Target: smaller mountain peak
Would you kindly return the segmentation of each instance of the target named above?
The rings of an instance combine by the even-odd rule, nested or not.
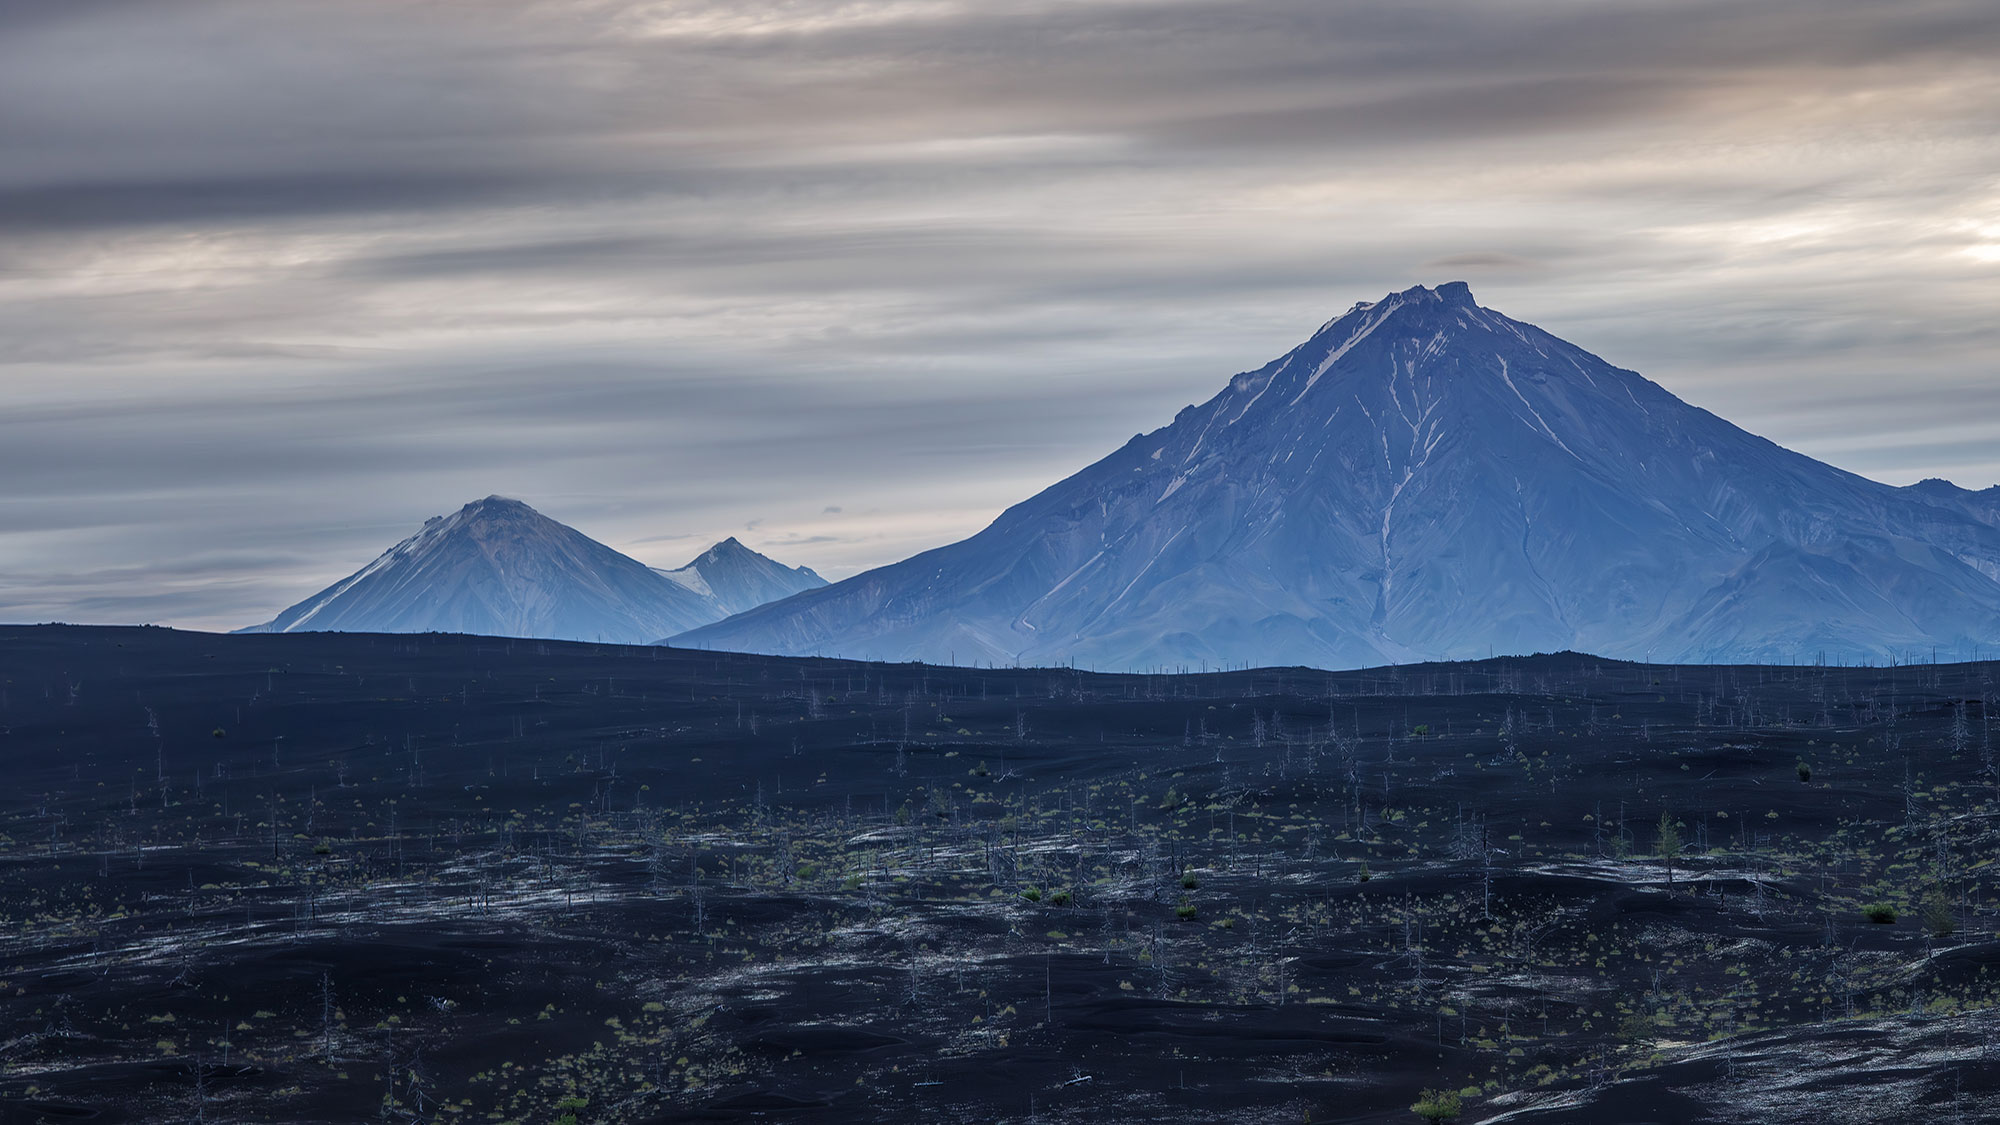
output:
[[[741,559],[747,556],[755,557],[757,553],[744,545],[734,535],[712,544],[700,557],[701,560],[721,561],[727,559]]]
[[[734,535],[713,544],[686,566],[691,567],[706,564],[744,565],[748,562],[765,558],[760,553],[746,546]]]
[[[469,502],[451,516],[435,517],[425,523],[426,532],[447,533],[478,526],[526,526],[548,519],[522,501],[496,495]]]
[[[1451,281],[1439,285],[1435,291],[1441,301],[1447,305],[1459,307],[1477,307],[1468,283],[1463,281]]]
[[[530,512],[534,511],[525,502],[515,499],[494,494],[467,504],[461,511],[468,512],[489,512],[493,513],[514,512]]]
[[[1439,285],[1434,289],[1421,285],[1414,286],[1391,296],[1401,298],[1407,303],[1422,301],[1436,301],[1448,307],[1474,308],[1476,304],[1468,283],[1461,281],[1449,281]]]

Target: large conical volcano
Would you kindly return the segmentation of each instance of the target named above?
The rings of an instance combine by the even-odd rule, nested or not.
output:
[[[395,545],[361,570],[279,614],[273,621],[241,631],[448,632],[637,644],[720,618],[724,612],[708,599],[619,552],[541,514],[520,501],[494,496],[469,504],[451,516],[433,517],[415,534]]]
[[[1219,395],[1007,512],[975,537],[686,634],[680,643],[778,653],[1079,664],[1115,670],[1208,662],[1344,666],[1566,649],[1666,661],[1870,658],[2000,640],[2000,534],[1991,505],[1952,487],[1898,489],[1839,470],[1756,437],[1549,333],[1478,306],[1463,282],[1358,304],[1285,356],[1233,379]]]

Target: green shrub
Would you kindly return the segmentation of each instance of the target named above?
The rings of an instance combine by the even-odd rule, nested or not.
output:
[[[1927,930],[1937,939],[1949,938],[1955,931],[1956,922],[1947,897],[1941,889],[1933,888],[1924,898],[1921,905],[1921,919]]]
[[[1427,1089],[1422,1092],[1419,1100],[1410,1107],[1413,1113],[1429,1122],[1436,1123],[1453,1120],[1461,1114],[1462,1100],[1459,1091],[1444,1089]]]
[[[1056,892],[1049,897],[1050,904],[1061,907],[1069,906],[1073,900],[1071,891],[1063,890]]]
[[[1191,874],[1186,874],[1182,877],[1181,885],[1184,889],[1193,890],[1200,888],[1200,882],[1198,878]]]
[[[1030,887],[1021,892],[1021,897],[1027,901],[1037,903],[1041,901],[1042,897],[1042,892],[1037,888]]]
[[[1183,902],[1175,908],[1176,916],[1183,920],[1190,920],[1197,916],[1198,910],[1194,904],[1189,902]]]
[[[1869,922],[1879,924],[1893,924],[1897,919],[1897,911],[1893,905],[1883,902],[1878,902],[1865,905],[1862,911],[1864,916]]]
[[[1801,782],[1809,782],[1812,775],[1812,770],[1809,764],[1801,760],[1797,764],[1796,769],[1798,777]]]
[[[1642,1012],[1636,1012],[1622,1018],[1617,1026],[1616,1036],[1620,1041],[1635,1046],[1643,1046],[1654,1042],[1659,1036],[1660,1025],[1658,1020],[1652,1015]]]
[[[1657,826],[1658,846],[1659,854],[1671,864],[1672,860],[1679,855],[1683,847],[1683,841],[1678,824],[1669,813],[1663,812]]]

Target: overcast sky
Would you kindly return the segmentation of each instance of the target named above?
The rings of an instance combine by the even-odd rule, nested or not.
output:
[[[491,492],[513,496],[649,563],[676,566],[724,535],[837,578],[947,542],[1299,342],[1331,314],[1413,284],[1468,279],[1480,303],[1554,331],[1762,435],[1893,484],[1938,474],[1977,488],[2000,482],[2000,8],[1992,1],[1225,0],[393,0],[0,0],[0,620],[144,621],[217,629],[264,620],[441,514]]]

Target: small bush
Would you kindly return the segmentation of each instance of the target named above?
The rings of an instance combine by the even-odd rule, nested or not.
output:
[[[1812,770],[1809,764],[1803,761],[1799,761],[1796,766],[1797,776],[1802,783],[1810,781],[1812,774]]]
[[[1635,1046],[1643,1046],[1654,1042],[1659,1036],[1660,1024],[1654,1016],[1641,1012],[1636,1012],[1624,1017],[1618,1024],[1616,1034],[1620,1041]]]
[[[1956,928],[1956,921],[1947,898],[1941,890],[1934,889],[1922,900],[1921,917],[1924,925],[1934,938],[1941,939],[1951,937]]]
[[[1182,877],[1181,886],[1185,889],[1190,890],[1194,890],[1199,888],[1201,884],[1198,878],[1191,874],[1187,874]]]
[[[1658,845],[1659,853],[1670,865],[1673,859],[1679,855],[1684,845],[1679,826],[1670,813],[1663,812],[1657,826]],[[1671,865],[1668,874],[1671,879]]]
[[[1071,905],[1073,898],[1071,891],[1063,890],[1056,892],[1049,897],[1050,903],[1055,906],[1064,907]]]
[[[1897,910],[1888,903],[1878,902],[1865,905],[1862,911],[1863,915],[1869,922],[1877,924],[1893,924],[1897,919]]]
[[[1193,903],[1183,902],[1175,908],[1176,916],[1183,920],[1190,920],[1196,917],[1198,909]]]
[[[1029,902],[1039,903],[1042,899],[1042,893],[1039,889],[1031,887],[1022,891],[1020,897]]]
[[[1371,880],[1372,875],[1365,860],[1361,864],[1357,877],[1358,881],[1364,883]]]
[[[1419,1100],[1410,1107],[1413,1113],[1429,1122],[1438,1123],[1456,1119],[1462,1111],[1462,1100],[1459,1091],[1444,1089],[1427,1089],[1422,1092]]]

